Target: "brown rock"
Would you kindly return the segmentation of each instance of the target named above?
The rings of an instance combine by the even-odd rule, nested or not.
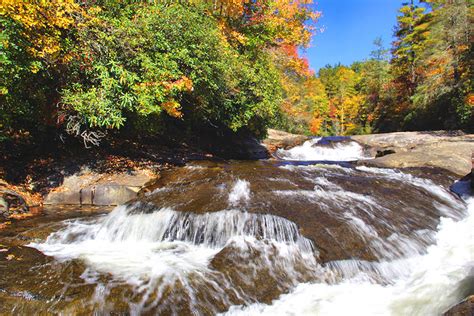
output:
[[[302,135],[293,134],[282,131],[272,129],[268,129],[268,134],[267,139],[263,140],[263,144],[267,149],[271,153],[272,153],[281,148],[286,149],[294,147],[300,145],[310,138],[309,137]]]
[[[442,315],[447,316],[474,316],[474,295],[471,295],[464,300],[458,304],[452,307]]]

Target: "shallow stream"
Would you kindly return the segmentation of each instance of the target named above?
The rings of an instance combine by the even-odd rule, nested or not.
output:
[[[0,234],[0,313],[32,314],[38,311],[69,314],[111,313],[177,315],[211,315],[217,313],[239,315],[437,315],[474,291],[474,199],[462,194],[468,186],[441,171],[432,169],[395,170],[359,166],[355,161],[370,158],[361,146],[351,141],[314,139],[298,147],[276,152],[278,159],[255,161],[195,162],[166,172],[137,199],[110,212],[106,209],[62,211],[50,208],[44,216],[14,223]]]

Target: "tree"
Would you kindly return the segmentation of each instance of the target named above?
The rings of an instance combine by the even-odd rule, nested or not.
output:
[[[377,118],[381,109],[389,102],[390,97],[387,93],[387,86],[391,80],[390,76],[389,51],[385,49],[381,38],[376,38],[374,42],[375,49],[371,53],[371,59],[361,63],[359,72],[361,77],[360,90],[366,97],[365,101],[361,107],[358,118],[360,122],[360,125],[370,128]]]
[[[472,104],[469,104],[469,94],[472,89],[470,70],[472,59],[472,50],[470,20],[470,8],[468,2],[463,0],[454,1],[429,1],[431,8],[431,15],[428,40],[430,45],[423,55],[423,68],[424,76],[422,82],[418,85],[413,97],[415,106],[423,110],[425,119],[431,125],[440,128],[468,128],[474,126]]]

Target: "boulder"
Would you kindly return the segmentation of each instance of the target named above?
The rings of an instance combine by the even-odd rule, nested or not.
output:
[[[470,173],[472,168],[472,163],[471,158],[474,151],[474,134],[467,135],[460,132],[451,132],[439,131],[437,132],[402,132],[383,134],[361,135],[350,137],[355,141],[371,149],[372,152],[377,158],[369,160],[359,161],[359,164],[381,167],[399,168],[412,167],[435,167],[444,169],[449,171],[456,175],[463,176]]]
[[[9,219],[16,218],[18,219],[30,216],[38,212],[41,204],[41,197],[37,194],[31,192],[22,186],[9,184],[0,178],[0,219]]]
[[[471,295],[464,300],[458,304],[452,307],[442,315],[446,316],[470,316],[474,315],[474,295]]]
[[[267,149],[271,153],[275,152],[276,150],[281,148],[286,149],[301,145],[302,144],[309,139],[309,137],[302,135],[293,134],[282,131],[272,129],[268,129],[268,134],[267,138],[263,140],[263,144]]]
[[[95,205],[99,206],[112,205],[119,205],[136,198],[139,191],[149,182],[155,178],[155,174],[147,170],[135,170],[126,173],[104,174],[94,172],[84,169],[81,172],[65,177],[62,185],[54,189],[48,193],[44,200],[44,204],[61,205]]]

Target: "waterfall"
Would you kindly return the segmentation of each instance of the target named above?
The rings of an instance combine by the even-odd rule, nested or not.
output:
[[[234,162],[224,165],[197,164],[175,170],[164,186],[156,188],[138,201],[117,207],[107,215],[68,220],[45,240],[28,244],[61,263],[81,261],[86,267],[81,276],[82,281],[94,287],[94,296],[82,299],[81,304],[91,310],[107,313],[121,310],[136,315],[146,312],[177,314],[283,315],[438,315],[467,294],[466,278],[472,277],[474,264],[474,199],[467,197],[462,200],[435,181],[398,170],[357,166],[299,163],[298,160],[345,161],[368,158],[360,144],[349,141],[330,143],[318,138],[289,150],[280,150],[277,155],[288,162],[284,164],[269,162]],[[467,183],[456,183],[456,189],[463,191]]]
[[[335,271],[341,270],[345,275],[344,280],[336,284],[320,283],[308,283],[300,284],[288,294],[282,296],[269,305],[255,304],[245,307],[235,306],[231,308],[227,315],[390,315],[439,315],[453,304],[468,294],[467,290],[474,274],[474,198],[467,199],[468,209],[467,217],[459,221],[443,218],[434,237],[435,244],[427,248],[426,254],[413,256],[391,261],[365,265],[356,261],[333,263],[330,268]],[[366,276],[369,269],[377,269],[379,274],[384,274],[390,271],[390,284],[381,284]]]
[[[313,138],[302,145],[286,150],[280,149],[276,152],[276,156],[285,160],[308,161],[352,161],[370,158],[366,153],[364,153],[363,147],[356,142],[352,141],[348,141],[340,143],[338,142],[332,142],[328,144],[323,142],[323,138]]]

